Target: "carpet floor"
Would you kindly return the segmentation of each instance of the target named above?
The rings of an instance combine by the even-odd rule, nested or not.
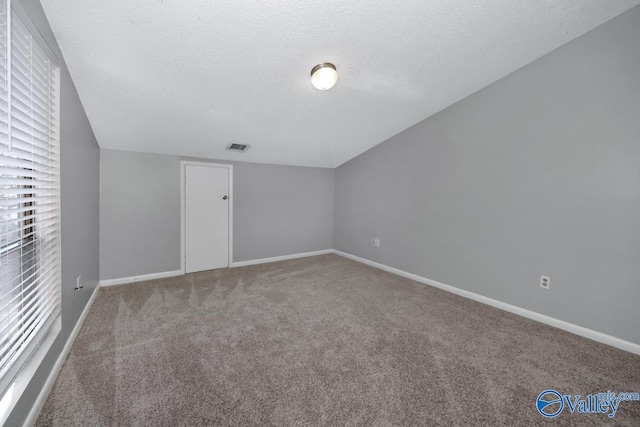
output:
[[[38,419],[37,426],[158,426],[225,425],[251,426],[286,425],[489,425],[640,425],[640,402],[622,402],[612,420],[601,414],[571,414],[567,408],[555,419],[546,420],[535,410],[536,396],[547,388],[582,396],[603,391],[640,392],[640,357],[334,255],[325,255],[261,265],[189,274],[184,276],[101,289]]]

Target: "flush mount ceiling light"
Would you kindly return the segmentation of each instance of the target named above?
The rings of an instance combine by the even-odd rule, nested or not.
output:
[[[336,83],[338,79],[338,74],[335,65],[328,63],[320,63],[312,68],[311,73],[311,82],[313,86],[320,90],[327,90],[333,87]]]

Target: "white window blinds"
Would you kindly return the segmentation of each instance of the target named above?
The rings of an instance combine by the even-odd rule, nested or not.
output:
[[[0,393],[4,393],[24,362],[59,315],[61,282],[60,268],[59,162],[57,97],[59,77],[57,63],[36,31],[32,31],[29,21],[13,10],[8,0],[0,0],[0,6],[3,11],[0,24]]]

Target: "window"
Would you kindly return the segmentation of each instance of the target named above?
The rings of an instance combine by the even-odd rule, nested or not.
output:
[[[27,360],[60,316],[60,240],[58,114],[57,108],[59,74],[57,60],[22,10],[8,0],[0,0],[1,15],[0,20],[0,392],[3,396],[11,386]]]

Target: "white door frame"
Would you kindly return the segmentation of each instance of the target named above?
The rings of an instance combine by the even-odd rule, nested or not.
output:
[[[180,161],[180,184],[181,206],[181,259],[180,266],[182,274],[186,274],[186,179],[186,166],[198,166],[224,168],[228,169],[229,173],[229,228],[228,251],[228,263],[230,268],[233,263],[233,204],[234,200],[233,193],[233,165],[207,162],[189,161]]]

